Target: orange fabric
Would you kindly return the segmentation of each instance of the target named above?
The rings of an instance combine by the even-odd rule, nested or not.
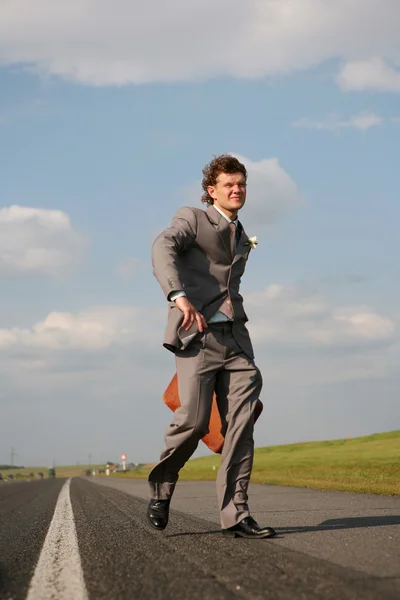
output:
[[[216,396],[214,393],[209,425],[209,433],[201,439],[207,445],[209,449],[216,453],[221,453],[224,441],[224,437],[221,433],[221,429],[222,425],[216,400]],[[178,391],[178,384],[177,373],[175,373],[171,381],[167,387],[163,395],[163,402],[174,412],[180,405],[180,401]],[[257,400],[255,411],[255,422],[258,418],[263,410],[263,405],[261,401]]]

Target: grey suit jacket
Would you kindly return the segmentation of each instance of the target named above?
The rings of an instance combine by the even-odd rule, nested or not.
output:
[[[253,350],[248,331],[245,324],[248,319],[243,307],[243,299],[239,292],[240,282],[250,250],[246,233],[242,230],[233,260],[230,249],[230,237],[229,222],[212,206],[205,210],[185,206],[178,210],[174,216],[170,227],[164,230],[154,241],[152,252],[153,271],[167,299],[172,291],[184,290],[188,298],[207,320],[218,310],[226,296],[229,294],[234,313],[233,334],[237,342],[249,358],[254,358]],[[167,326],[164,339],[164,346],[174,352],[185,349],[198,332],[196,322],[188,332],[182,328],[183,314],[173,302],[169,302]]]

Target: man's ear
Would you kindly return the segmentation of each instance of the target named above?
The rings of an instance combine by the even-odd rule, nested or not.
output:
[[[208,186],[207,189],[207,191],[211,198],[215,199],[215,190],[214,186]]]

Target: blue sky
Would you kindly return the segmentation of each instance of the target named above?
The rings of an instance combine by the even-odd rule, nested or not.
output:
[[[257,445],[363,434],[400,427],[399,378],[399,188],[398,152],[400,133],[400,6],[391,0],[337,1],[334,8],[319,0],[282,0],[280,7],[270,0],[230,3],[222,2],[208,28],[209,2],[194,2],[191,9],[177,0],[174,20],[160,1],[157,24],[141,2],[121,2],[119,13],[110,2],[86,0],[77,10],[42,0],[22,14],[22,2],[5,2],[0,9],[0,159],[2,178],[0,225],[0,290],[1,416],[0,463],[6,460],[13,445],[23,464],[86,462],[89,452],[95,462],[116,459],[122,451],[135,461],[154,461],[159,454],[169,413],[161,403],[161,395],[174,371],[173,357],[161,347],[166,312],[164,299],[153,276],[150,261],[151,242],[180,205],[200,205],[200,171],[215,153],[230,152],[242,157],[249,170],[249,196],[240,217],[248,234],[257,236],[260,244],[251,256],[242,285],[258,362],[264,376],[264,414],[256,426]]]

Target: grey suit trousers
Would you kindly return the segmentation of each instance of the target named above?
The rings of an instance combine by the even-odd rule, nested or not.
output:
[[[165,438],[165,448],[158,463],[149,474],[150,493],[154,499],[171,499],[181,469],[197,448],[200,439],[207,434],[213,395],[215,390],[222,423],[222,433],[225,438],[217,480],[217,496],[222,528],[232,527],[249,515],[247,491],[253,463],[254,447],[253,434],[255,405],[262,387],[261,373],[252,360],[245,355],[233,337],[231,323],[212,324],[192,341],[187,349],[176,353],[179,393],[181,405],[174,413],[172,422],[167,428]]]

